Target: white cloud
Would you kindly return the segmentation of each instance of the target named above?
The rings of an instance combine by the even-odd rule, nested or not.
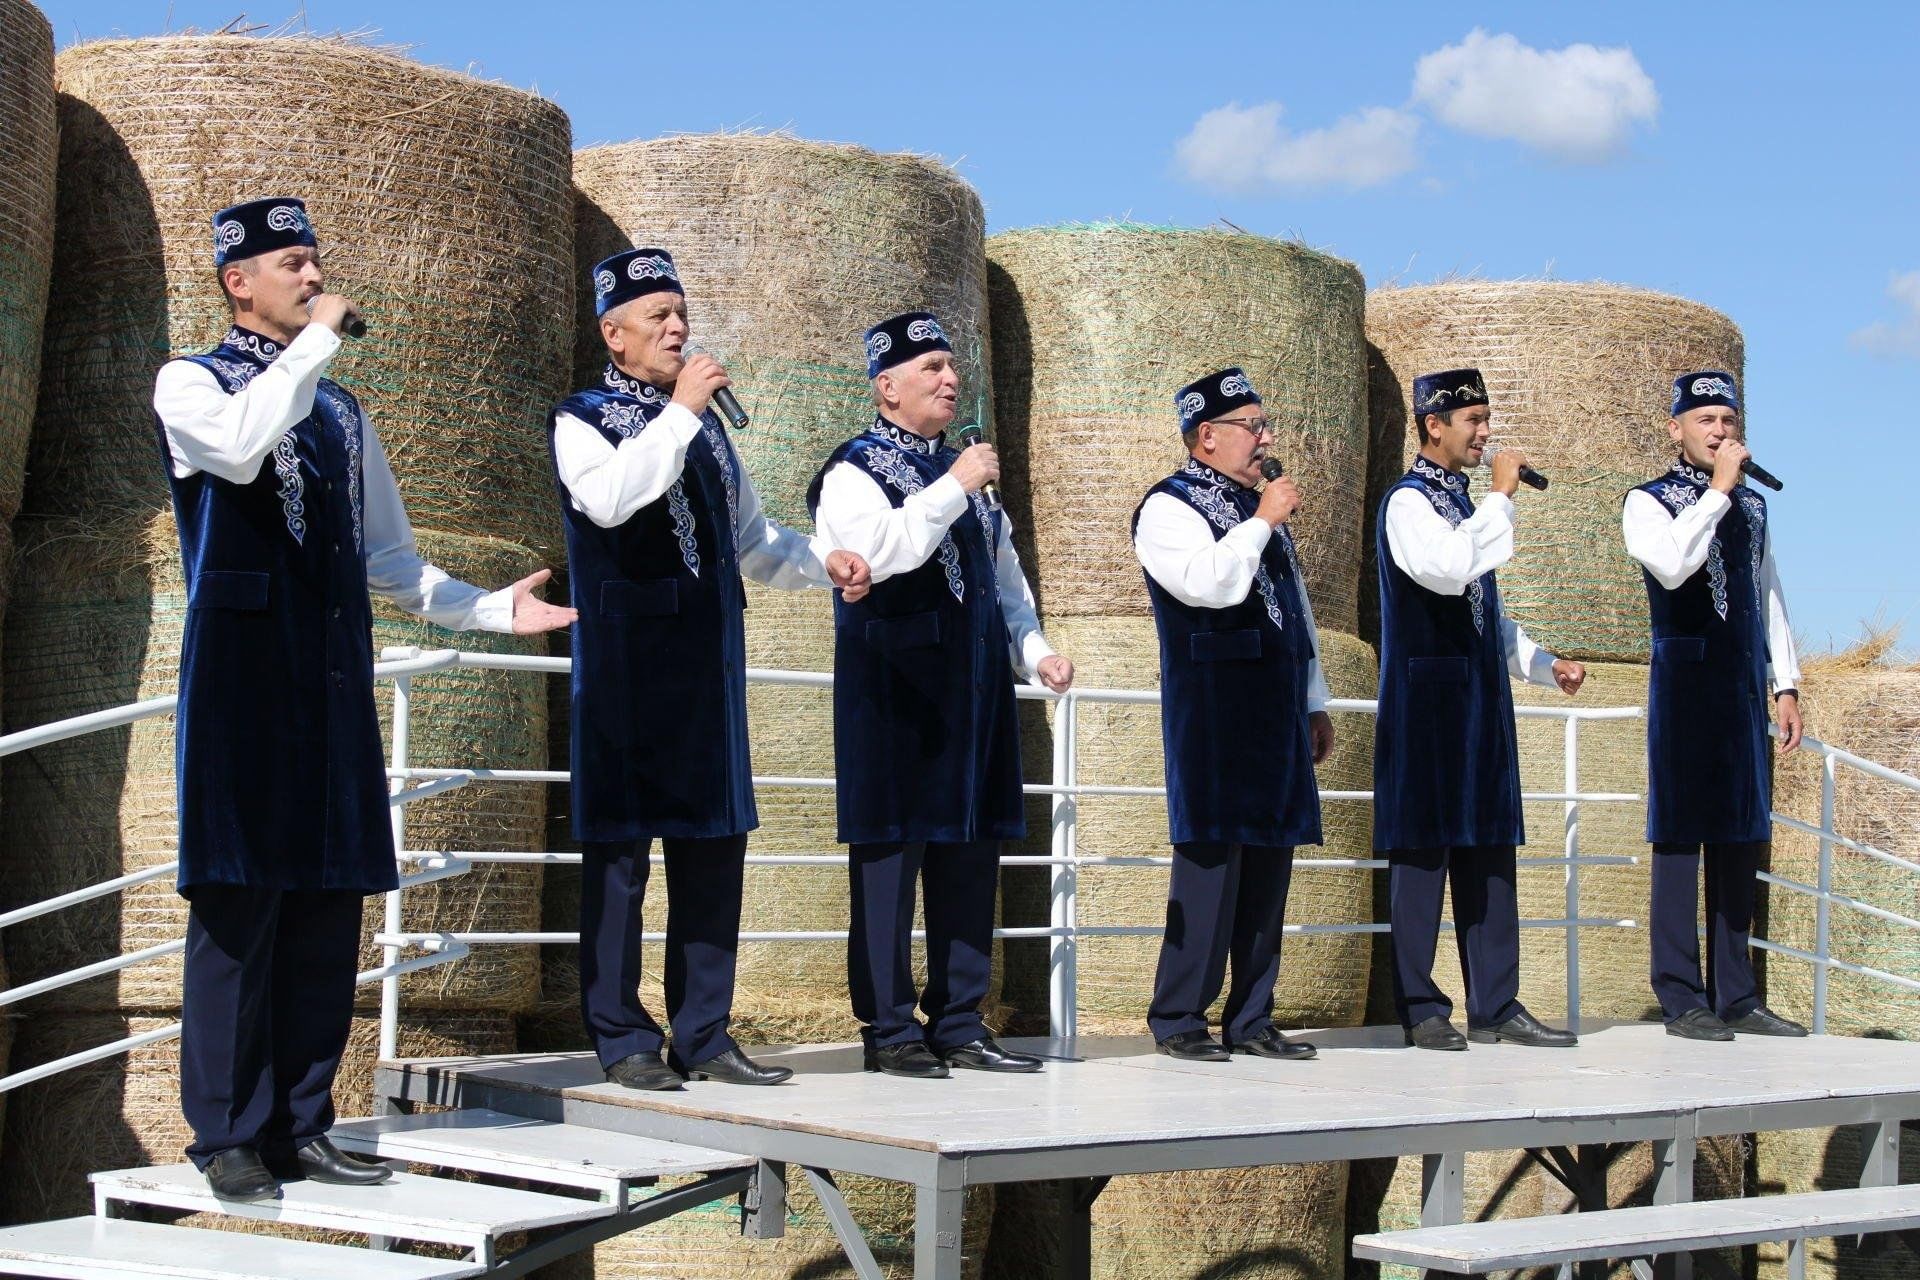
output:
[[[1236,102],[1204,113],[1176,146],[1176,162],[1186,178],[1213,188],[1244,192],[1275,188],[1371,187],[1390,181],[1414,167],[1418,118],[1394,109],[1374,107],[1352,114],[1325,128],[1293,133],[1282,126],[1283,105],[1270,101],[1243,108]]]
[[[1891,322],[1876,322],[1859,329],[1852,335],[1851,342],[1855,347],[1883,357],[1920,359],[1920,270],[1893,275],[1886,293],[1896,304],[1900,312],[1899,318]]]
[[[1445,124],[1470,134],[1515,140],[1568,161],[1598,161],[1620,150],[1634,125],[1652,122],[1658,114],[1659,96],[1651,79],[1628,48],[1602,48],[1583,43],[1545,51],[1524,44],[1511,34],[1490,35],[1477,28],[1462,41],[1423,56],[1416,65],[1412,98]]]

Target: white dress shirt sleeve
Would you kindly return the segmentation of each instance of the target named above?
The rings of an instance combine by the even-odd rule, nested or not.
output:
[[[868,562],[873,583],[919,568],[934,553],[950,525],[968,506],[967,496],[958,481],[948,474],[905,499],[899,508],[893,506],[877,481],[858,466],[844,460],[832,467],[824,478],[815,518],[819,538],[827,547],[852,551]]]
[[[1729,498],[1711,487],[1694,504],[1674,513],[1649,493],[1637,489],[1629,492],[1622,507],[1622,529],[1628,552],[1664,587],[1672,591],[1686,582],[1706,562],[1718,523],[1732,507]]]
[[[557,416],[554,432],[554,450],[557,470],[573,504],[599,527],[610,528],[620,525],[643,507],[661,498],[681,475],[689,445],[701,430],[700,418],[680,404],[669,404],[637,435],[612,446],[597,429],[565,412]]]
[[[513,629],[512,585],[491,592],[455,579],[420,557],[392,470],[371,421],[363,416],[363,530],[369,591],[387,598],[401,608],[451,630],[483,630],[510,634]]]
[[[996,551],[996,574],[1002,613],[1007,629],[1012,659],[1020,678],[1034,681],[1038,663],[1056,653],[1041,632],[1035,599],[1012,541],[1010,517],[1002,510],[1001,526]]]
[[[1765,603],[1769,662],[1767,669],[1775,692],[1798,691],[1801,675],[1782,585],[1771,545],[1771,524],[1769,520],[1763,551],[1761,570],[1761,594]]]
[[[1535,685],[1550,686],[1558,685],[1552,669],[1557,657],[1537,644],[1514,620],[1503,613],[1501,621],[1503,651],[1511,677]]]
[[[1216,539],[1206,519],[1187,503],[1166,492],[1149,495],[1141,509],[1134,538],[1135,551],[1147,573],[1174,598],[1192,607],[1219,608],[1235,606],[1247,598],[1272,530],[1264,520],[1249,518]]]
[[[252,483],[264,461],[288,430],[311,413],[316,386],[341,341],[326,325],[308,324],[267,368],[236,393],[229,394],[212,372],[191,361],[175,360],[164,365],[157,376],[153,404],[165,432],[175,478],[183,478],[202,471],[239,484]]]
[[[1513,503],[1503,494],[1489,493],[1471,516],[1455,527],[1422,494],[1406,487],[1393,492],[1387,506],[1386,533],[1390,553],[1395,564],[1423,588],[1442,595],[1462,596],[1470,583],[1511,559],[1514,548]]]
[[[741,572],[756,581],[782,589],[831,586],[824,559],[835,549],[765,517],[759,497],[729,438],[727,443],[738,479],[736,542]]]

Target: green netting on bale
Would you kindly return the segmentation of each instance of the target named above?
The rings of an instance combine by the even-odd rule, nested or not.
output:
[[[570,125],[557,106],[528,94],[338,39],[219,36],[107,41],[70,47],[59,56],[62,185],[54,297],[47,324],[46,368],[32,448],[31,511],[83,515],[166,506],[165,476],[155,462],[151,404],[154,369],[170,352],[204,350],[224,332],[227,315],[209,261],[208,216],[222,206],[267,190],[303,193],[318,228],[332,286],[361,302],[372,327],[366,339],[346,344],[329,373],[358,394],[378,429],[414,521],[427,528],[507,538],[557,556],[558,528],[543,428],[547,408],[565,391],[571,338]],[[256,126],[264,84],[281,122],[269,147]]]
[[[48,20],[27,0],[0,0],[0,520],[10,519],[18,511],[38,387],[43,329],[54,243],[54,218],[58,148],[53,69],[53,38]]]
[[[1184,460],[1172,394],[1192,379],[1232,364],[1247,370],[1279,432],[1271,448],[1304,489],[1305,503],[1293,526],[1318,623],[1348,634],[1356,628],[1367,433],[1363,336],[1364,283],[1354,266],[1294,244],[1238,233],[1096,226],[1029,230],[994,235],[988,245],[994,348],[994,398],[1003,438],[1008,500],[1045,617],[1147,615],[1148,601],[1130,541],[1130,517],[1144,492]]]
[[[1721,313],[1680,298],[1614,285],[1522,281],[1454,283],[1374,291],[1367,296],[1366,335],[1375,352],[1370,401],[1378,450],[1398,442],[1403,463],[1416,449],[1409,423],[1411,384],[1420,373],[1465,366],[1479,367],[1490,390],[1495,440],[1519,447],[1553,482],[1549,492],[1519,497],[1515,557],[1498,571],[1503,604],[1536,640],[1563,657],[1645,662],[1648,649],[1647,609],[1641,570],[1626,554],[1620,529],[1620,504],[1627,489],[1665,471],[1672,456],[1667,429],[1673,376],[1702,367],[1742,372],[1744,343],[1737,327]],[[1399,473],[1388,469],[1370,483],[1369,520],[1384,486]],[[1378,591],[1370,575],[1364,589]]]
[[[833,447],[871,423],[861,335],[868,325],[905,310],[936,312],[952,340],[963,381],[959,405],[963,420],[990,412],[982,207],[976,193],[946,165],[927,158],[771,135],[682,135],[585,149],[575,155],[577,259],[581,273],[605,256],[638,243],[669,246],[685,286],[693,339],[725,360],[754,425],[734,438],[770,516],[805,527],[804,488]],[[596,381],[607,356],[584,290],[577,311],[576,379]]]

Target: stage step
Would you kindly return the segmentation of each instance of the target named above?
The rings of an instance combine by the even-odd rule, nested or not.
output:
[[[450,1280],[479,1274],[483,1268],[474,1262],[445,1260],[213,1230],[88,1217],[81,1217],[0,1229],[0,1274],[40,1276],[69,1280],[338,1280]]]
[[[526,1118],[487,1109],[470,1109],[422,1115],[381,1117],[338,1122],[328,1135],[342,1149],[368,1156],[578,1188],[613,1196],[640,1179],[699,1174],[750,1166],[754,1161],[741,1155],[570,1124]]]
[[[596,1201],[397,1172],[389,1183],[375,1186],[341,1186],[308,1181],[284,1182],[278,1199],[249,1202],[222,1200],[213,1195],[204,1176],[188,1164],[91,1174],[101,1215],[107,1217],[106,1202],[133,1203],[349,1231],[401,1239],[447,1243],[481,1251],[482,1260],[490,1256],[493,1239],[503,1233],[584,1222],[609,1215],[612,1207]]]

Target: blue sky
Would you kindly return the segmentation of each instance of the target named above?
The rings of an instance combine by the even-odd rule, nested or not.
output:
[[[944,155],[982,192],[992,229],[1106,217],[1201,225],[1223,217],[1251,231],[1299,238],[1359,263],[1369,280],[1417,283],[1454,273],[1612,280],[1684,294],[1727,312],[1745,329],[1753,449],[1790,487],[1774,501],[1776,544],[1798,631],[1816,648],[1853,639],[1867,620],[1907,625],[1906,650],[1920,649],[1920,508],[1905,470],[1920,379],[1920,113],[1911,96],[1920,7],[1902,4],[1248,4],[962,5],[526,3],[318,1],[247,7],[254,22],[301,15],[316,29],[375,28],[422,59],[538,89],[570,112],[578,144],[734,126],[787,127],[804,136]],[[42,0],[59,41],[221,26],[239,13],[238,0]],[[1266,182],[1222,190],[1220,167],[1181,145],[1205,115],[1236,104],[1200,133],[1221,151],[1259,157]],[[1494,103],[1475,100],[1474,85],[1509,85]]]

